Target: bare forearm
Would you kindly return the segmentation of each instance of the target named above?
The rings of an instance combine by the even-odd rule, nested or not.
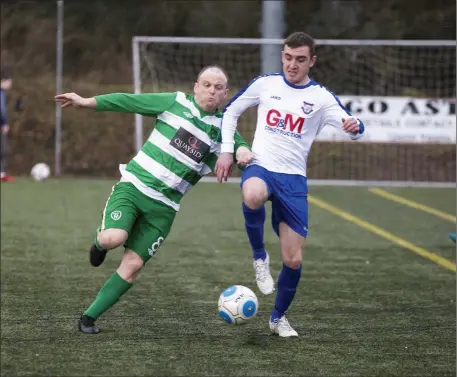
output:
[[[86,108],[95,109],[96,107],[96,101],[95,97],[91,97],[89,98],[84,98],[84,103],[83,107]]]

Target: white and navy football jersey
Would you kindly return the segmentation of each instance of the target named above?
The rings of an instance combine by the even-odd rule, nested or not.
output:
[[[286,80],[283,74],[271,74],[257,77],[231,99],[225,108],[222,123],[222,143],[221,152],[234,152],[234,134],[239,116],[249,107],[258,105],[256,128],[252,148],[254,156],[252,164],[259,165],[272,172],[295,174],[306,176],[306,162],[314,139],[325,126],[333,126],[344,132],[342,128],[342,120],[352,116],[343,106],[337,97],[324,87],[312,80],[308,84],[300,86],[292,84]],[[361,131],[357,134],[347,133],[348,139],[359,139],[364,133],[365,127],[361,121],[357,119]]]

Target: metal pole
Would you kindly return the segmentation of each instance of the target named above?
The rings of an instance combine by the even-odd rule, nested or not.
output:
[[[57,57],[56,66],[57,64],[56,75],[56,94],[62,94],[63,48],[63,21],[64,1],[60,0],[57,3],[57,49],[56,53]],[[61,116],[62,110],[60,104],[56,103],[56,109],[55,140],[55,176],[60,176],[61,170]]]
[[[132,50],[133,70],[134,92],[136,94],[141,94],[141,71],[140,60],[139,43],[134,36],[132,40]],[[135,149],[137,153],[140,150],[143,144],[143,125],[142,121],[143,119],[140,114],[135,114]]]
[[[263,38],[277,38],[282,39],[285,31],[284,20],[284,11],[285,7],[284,0],[262,0],[262,13],[261,36]],[[262,74],[276,73],[281,71],[281,60],[280,53],[282,49],[282,45],[274,44],[261,44],[261,64]]]

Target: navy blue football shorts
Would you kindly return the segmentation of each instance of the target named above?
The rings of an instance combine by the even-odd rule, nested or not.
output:
[[[242,171],[241,188],[245,181],[252,177],[256,177],[263,180],[267,186],[268,194],[268,199],[272,204],[272,227],[279,237],[279,224],[282,222],[286,223],[292,230],[306,238],[308,233],[308,196],[307,178],[301,175],[272,172],[258,165],[250,165]]]

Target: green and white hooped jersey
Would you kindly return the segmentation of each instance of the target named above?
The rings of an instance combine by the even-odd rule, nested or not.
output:
[[[112,111],[138,114],[155,117],[156,121],[154,129],[141,149],[133,159],[126,165],[120,165],[120,169],[123,179],[132,183],[137,189],[150,198],[158,200],[170,206],[178,212],[180,205],[180,199],[204,176],[213,171],[217,158],[220,153],[221,139],[221,133],[220,129],[222,116],[222,112],[208,113],[199,108],[193,96],[180,92],[170,93],[134,94],[116,93],[96,96],[96,111]],[[241,146],[249,147],[237,132],[235,136],[235,149]]]

